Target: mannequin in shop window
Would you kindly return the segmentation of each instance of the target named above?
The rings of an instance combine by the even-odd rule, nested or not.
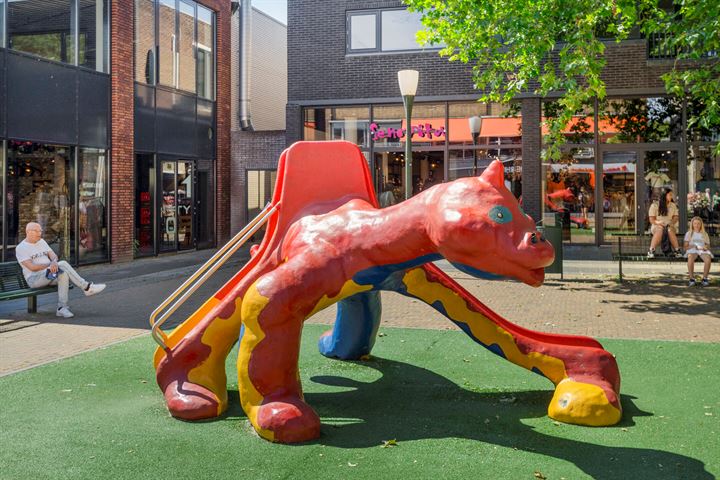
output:
[[[650,190],[651,196],[657,196],[660,192],[663,186],[668,185],[671,181],[670,177],[665,173],[660,171],[660,169],[656,166],[651,166],[650,171],[646,174],[645,179]]]

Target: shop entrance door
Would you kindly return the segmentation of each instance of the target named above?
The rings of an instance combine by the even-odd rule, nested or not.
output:
[[[195,188],[194,162],[185,160],[162,160],[161,163],[159,183],[161,187],[159,233],[159,247],[160,253],[173,251],[194,249],[196,245],[194,222],[195,205],[193,201]]]
[[[195,213],[194,211],[196,231],[195,235],[198,249],[211,248],[215,246],[214,231],[215,233],[214,198],[214,162],[210,160],[204,160],[200,159],[196,166],[196,187],[194,191],[195,207]]]
[[[605,151],[602,157],[602,179],[600,183],[602,203],[596,209],[596,218],[601,218],[602,237],[604,242],[613,242],[618,235],[633,235],[638,233],[638,210],[637,206],[638,178],[638,151]]]

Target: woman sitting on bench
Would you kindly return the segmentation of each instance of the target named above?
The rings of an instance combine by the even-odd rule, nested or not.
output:
[[[648,214],[651,226],[650,230],[652,237],[649,250],[647,254],[648,258],[654,258],[656,247],[661,243],[665,229],[666,231],[675,257],[682,257],[677,237],[677,227],[679,215],[678,207],[673,203],[673,190],[669,187],[663,187],[662,192],[658,201],[653,202],[649,209]]]

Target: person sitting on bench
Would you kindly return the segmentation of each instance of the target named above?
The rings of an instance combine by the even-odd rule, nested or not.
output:
[[[694,216],[691,221],[691,229],[685,234],[684,242],[686,253],[688,260],[688,268],[689,280],[688,285],[692,287],[696,285],[694,273],[694,266],[695,260],[699,257],[702,259],[704,264],[702,281],[701,286],[709,286],[709,273],[713,255],[710,249],[710,241],[709,237],[705,231],[703,220],[698,216]]]
[[[678,258],[682,256],[677,237],[677,228],[679,211],[673,200],[673,190],[669,187],[663,187],[661,194],[657,202],[653,202],[649,209],[648,215],[651,227],[650,230],[652,237],[649,250],[647,256],[652,259],[655,255],[655,250],[657,246],[661,244],[664,232],[666,231],[673,250],[673,255]]]
[[[26,237],[15,249],[16,258],[22,267],[23,273],[29,287],[34,288],[40,288],[50,285],[58,285],[58,305],[56,313],[58,317],[70,318],[74,316],[68,307],[68,301],[69,281],[81,288],[87,297],[105,290],[106,284],[96,284],[85,280],[65,261],[59,261],[58,257],[42,238],[42,228],[39,223],[31,222],[26,225]]]

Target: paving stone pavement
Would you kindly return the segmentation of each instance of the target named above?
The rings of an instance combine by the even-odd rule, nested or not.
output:
[[[533,288],[513,281],[485,281],[472,278],[444,262],[438,264],[477,298],[505,318],[527,328],[549,332],[586,335],[603,338],[678,340],[694,342],[720,342],[720,283],[716,277],[712,286],[690,288],[685,285],[685,266],[681,263],[631,264],[624,268],[628,278],[622,285],[616,281],[617,264],[604,260],[566,260],[564,278],[549,274],[543,287]],[[0,376],[5,375],[148,333],[148,318],[153,309],[203,262],[213,253],[204,251],[114,265],[101,265],[80,269],[80,273],[91,280],[108,282],[108,289],[100,295],[85,298],[77,289],[71,291],[71,306],[77,317],[70,319],[54,317],[55,294],[39,296],[39,314],[26,314],[24,300],[0,303]],[[440,329],[456,328],[453,324],[425,304],[391,292],[383,292],[383,326]],[[177,312],[167,327],[171,328],[185,318],[234,274],[247,258],[246,248],[213,276],[190,301]],[[332,324],[335,314],[334,306],[311,317],[308,322]]]

